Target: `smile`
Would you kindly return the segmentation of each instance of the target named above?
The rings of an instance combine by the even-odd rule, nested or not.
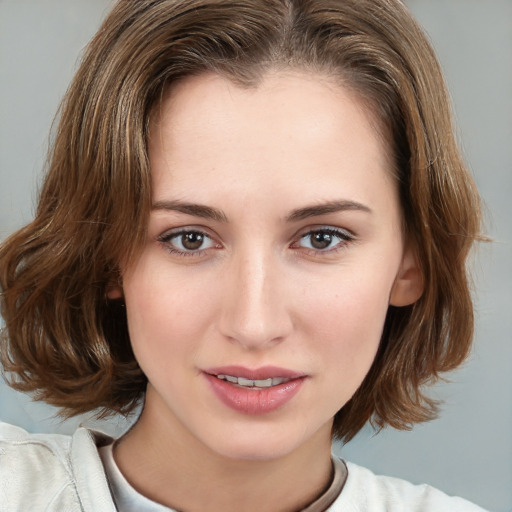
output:
[[[286,378],[278,377],[256,380],[249,379],[242,377],[238,377],[230,375],[219,374],[216,377],[221,380],[224,380],[242,387],[249,388],[267,388],[280,385],[287,382],[292,379]]]
[[[201,372],[216,397],[226,406],[239,413],[253,415],[266,414],[280,409],[293,399],[296,394],[301,390],[308,378],[307,374],[276,366],[266,366],[254,369],[236,365],[231,365],[206,369]]]

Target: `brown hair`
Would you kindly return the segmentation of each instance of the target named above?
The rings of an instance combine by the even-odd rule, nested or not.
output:
[[[349,441],[369,419],[379,427],[405,428],[435,416],[437,406],[421,389],[443,372],[459,366],[469,352],[473,331],[473,313],[465,261],[471,245],[480,233],[479,197],[461,159],[454,138],[448,98],[439,66],[425,35],[399,0],[121,0],[117,3],[90,44],[62,106],[60,119],[35,220],[5,241],[0,250],[1,307],[5,323],[1,348],[3,364],[17,390],[34,391],[36,397],[63,408],[63,413],[70,415],[91,410],[129,412],[144,391],[146,381],[131,352],[123,304],[106,299],[106,289],[119,279],[119,266],[134,256],[144,240],[151,198],[147,145],[148,125],[152,110],[167,88],[183,77],[208,71],[217,72],[246,87],[256,86],[268,69],[291,67],[330,74],[358,94],[376,114],[386,133],[394,158],[401,196],[405,229],[418,254],[426,286],[423,295],[413,306],[389,309],[380,346],[372,368],[357,392],[335,417],[334,436]]]

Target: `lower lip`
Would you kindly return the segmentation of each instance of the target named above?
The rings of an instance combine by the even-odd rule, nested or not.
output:
[[[204,374],[210,385],[217,396],[224,404],[238,412],[251,415],[255,415],[269,413],[278,409],[291,400],[300,389],[306,377],[297,378],[276,386],[265,388],[245,388],[221,379],[209,374]]]

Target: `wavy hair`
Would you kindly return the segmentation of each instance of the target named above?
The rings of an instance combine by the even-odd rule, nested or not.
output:
[[[34,221],[8,238],[0,248],[1,312],[5,320],[1,343],[2,364],[13,388],[34,393],[36,398],[61,407],[65,416],[97,409],[101,414],[129,412],[145,390],[146,380],[132,354],[123,303],[107,300],[107,289],[119,279],[119,266],[134,257],[144,241],[151,200],[151,188],[147,149],[148,126],[153,111],[169,87],[184,77],[215,71],[244,87],[256,87],[270,69],[293,68],[328,74],[356,93],[378,121],[389,146],[400,191],[405,232],[416,250],[426,284],[421,298],[411,307],[389,308],[378,353],[365,380],[349,402],[335,416],[333,435],[346,441],[353,437],[369,419],[378,429],[387,425],[402,429],[435,416],[438,405],[425,394],[424,385],[436,380],[440,373],[457,367],[468,356],[473,334],[473,310],[465,261],[472,243],[479,238],[481,219],[478,193],[460,155],[454,135],[449,101],[440,68],[426,36],[400,0],[119,0],[90,43],[61,107],[59,123],[50,152],[48,168]]]

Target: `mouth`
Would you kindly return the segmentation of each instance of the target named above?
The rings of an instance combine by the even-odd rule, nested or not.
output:
[[[213,392],[223,404],[240,413],[252,415],[264,414],[275,411],[290,402],[303,386],[309,375],[282,368],[268,366],[259,368],[254,370],[239,366],[226,366],[224,367],[207,369],[202,371]]]
[[[246,388],[259,388],[263,389],[278,386],[299,378],[306,377],[306,374],[275,366],[266,366],[255,369],[251,369],[241,366],[230,365],[221,367],[211,368],[202,370],[207,374],[220,380],[239,386]]]
[[[268,388],[280,385],[293,380],[289,378],[277,377],[273,377],[265,379],[249,379],[242,377],[233,376],[231,375],[219,374],[215,375],[218,379],[226,381],[244,388]]]

